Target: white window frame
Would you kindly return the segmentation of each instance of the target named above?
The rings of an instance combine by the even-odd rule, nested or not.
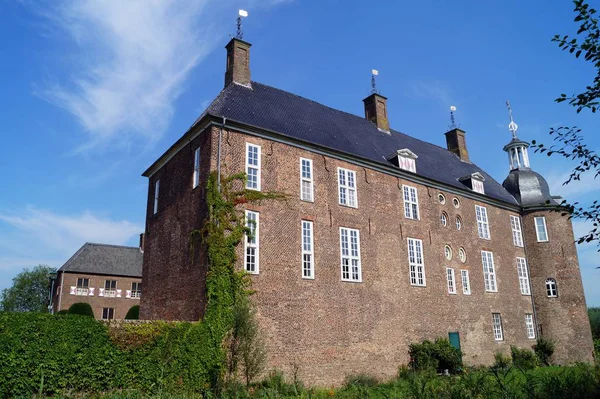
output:
[[[546,285],[546,292],[548,297],[554,298],[558,297],[558,293],[557,284],[556,280],[553,278],[548,278],[545,283]]]
[[[527,338],[530,339],[536,339],[535,328],[532,314],[526,314],[525,317],[525,322],[527,334]]]
[[[155,182],[154,193],[154,199],[153,214],[157,214],[158,212],[159,201],[160,183],[160,179],[157,179]]]
[[[362,282],[361,258],[360,251],[360,230],[344,227],[339,227],[340,240],[341,280],[349,282]],[[353,251],[352,244],[352,235],[354,232],[356,236],[356,247]],[[347,273],[348,277],[344,278],[345,261],[347,261],[348,272]],[[356,261],[356,272],[352,269],[354,268],[353,261]]]
[[[483,251],[482,249],[481,253],[483,270],[485,287],[485,292],[498,292],[498,287],[496,278],[496,274],[494,262],[493,253],[489,251]]]
[[[487,208],[479,205],[475,205],[478,233],[479,238],[489,240],[491,239],[490,234],[489,225],[489,221],[487,212]]]
[[[339,204],[345,206],[354,208],[358,208],[357,184],[356,175],[355,171],[339,167],[337,168],[338,186],[338,190]],[[352,177],[350,180],[350,175]],[[352,181],[352,185],[350,184]]]
[[[105,281],[104,287],[104,291],[103,296],[106,297],[117,297],[117,295],[118,285],[117,280],[107,279]],[[114,288],[113,288],[111,283],[108,289],[107,287],[107,283],[110,282],[114,282]]]
[[[519,282],[520,290],[522,295],[531,295],[530,285],[527,266],[526,259],[521,257],[516,258],[517,267]]]
[[[456,284],[455,273],[453,268],[447,268],[446,271],[447,279],[447,283],[448,293],[451,294],[455,294],[457,293]]]
[[[535,217],[534,220],[536,233],[537,241],[540,242],[548,242],[549,240],[546,222],[545,217]],[[540,239],[540,234],[539,227],[543,227],[543,231],[545,235],[545,239]],[[538,220],[542,220],[542,226],[538,226]]]
[[[403,194],[404,212],[405,218],[415,220],[419,220],[419,211],[418,192],[416,187],[405,185],[402,186]],[[414,193],[414,200],[412,197]]]
[[[301,223],[301,271],[303,279],[314,279],[315,277],[314,243],[314,226],[312,221],[302,220]],[[309,257],[305,259],[306,255]]]
[[[246,189],[258,191],[261,191],[261,162],[262,164],[261,155],[261,146],[256,144],[246,142],[246,154],[245,158],[246,160],[245,165],[246,165],[245,169],[247,178],[246,185]],[[257,156],[257,165],[250,163],[249,152],[251,147],[256,148]],[[250,176],[250,170],[256,170],[256,177],[257,179],[256,184],[256,188],[249,178]]]
[[[104,308],[103,306],[102,311],[102,320],[114,320],[114,318],[115,308]],[[108,311],[106,316],[105,318],[105,311]],[[112,313],[112,317],[110,317],[111,315],[111,311]]]
[[[466,263],[467,258],[465,249],[462,247],[460,247],[458,251],[458,256],[461,263]]]
[[[518,216],[511,215],[510,217],[513,240],[513,244],[518,247],[524,247],[520,219]]]
[[[194,160],[193,181],[193,189],[194,189],[199,186],[200,180],[200,147],[197,147],[194,152]]]
[[[250,229],[250,230],[254,230],[254,234],[252,238],[245,233],[244,240],[244,269],[247,273],[252,274],[259,274],[259,256],[260,248],[259,244],[260,240],[260,224],[259,220],[260,216],[259,212],[249,210],[245,210],[245,219],[246,227]],[[248,249],[254,249],[254,270],[249,270],[250,265],[248,261]],[[248,216],[253,216],[254,223],[250,223],[251,218]]]
[[[501,314],[499,313],[492,313],[492,324],[494,335],[494,339],[497,341],[502,341],[504,340],[503,333],[503,328]]]
[[[141,298],[141,282],[132,282],[131,289],[131,293],[130,297],[138,299]],[[135,287],[136,289],[133,288]]]
[[[407,238],[407,246],[409,266],[409,273],[410,281],[411,285],[416,286],[426,286],[426,281],[424,261],[423,250],[423,244],[422,240],[418,239],[411,238]],[[412,244],[414,254],[415,255],[411,256],[411,244]]]
[[[300,199],[303,201],[314,202],[314,180],[313,163],[312,159],[300,158]],[[303,187],[305,183],[309,186],[308,196],[306,196]],[[308,177],[304,175],[304,163],[306,163],[306,167],[308,168]]]
[[[442,212],[440,216],[440,221],[442,226],[445,227],[447,226],[448,222],[448,215],[444,212]]]
[[[76,292],[75,294],[79,296],[87,296],[89,293],[89,283],[90,279],[88,278],[78,278],[76,282]],[[80,288],[79,283],[81,279],[82,283]],[[87,284],[84,283],[87,282]]]
[[[457,216],[455,221],[457,230],[460,231],[462,228],[462,218],[461,220],[460,216]]]
[[[461,271],[461,279],[463,290],[463,294],[466,295],[471,295],[471,291],[469,275],[469,271],[464,269],[462,270]]]

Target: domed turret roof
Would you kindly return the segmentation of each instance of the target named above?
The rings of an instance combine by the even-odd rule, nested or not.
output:
[[[544,178],[539,173],[535,172],[529,168],[520,168],[511,171],[503,183],[503,187],[524,207],[551,205],[559,205],[551,196],[548,184]]]

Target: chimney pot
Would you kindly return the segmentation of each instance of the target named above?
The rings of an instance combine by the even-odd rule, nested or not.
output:
[[[234,82],[246,86],[251,86],[251,75],[249,66],[250,64],[249,55],[251,44],[240,39],[236,38],[232,38],[226,46],[227,52],[227,60],[225,76],[225,88]]]
[[[466,132],[458,128],[455,128],[445,133],[447,145],[447,149],[455,154],[463,161],[470,163],[469,155],[467,149],[465,136]]]

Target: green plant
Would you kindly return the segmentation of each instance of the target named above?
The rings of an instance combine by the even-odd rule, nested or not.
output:
[[[462,368],[462,355],[461,351],[453,347],[447,339],[439,338],[433,342],[426,340],[421,343],[416,343],[410,344],[409,349],[410,360],[409,365],[413,370],[421,371],[426,370],[447,370],[451,373],[455,373]]]
[[[128,311],[125,317],[125,319],[130,320],[138,320],[139,318],[139,305],[133,305]]]
[[[507,369],[511,366],[512,362],[512,361],[511,357],[507,356],[500,352],[497,352],[494,357],[495,359],[494,365],[491,367],[498,369]]]
[[[0,310],[11,312],[18,312],[31,311],[48,313],[48,303],[49,277],[56,270],[48,266],[39,265],[31,270],[26,268],[14,278],[12,286],[3,290],[0,295]]]
[[[88,303],[78,302],[80,303],[73,303],[68,310],[68,314],[80,315],[85,316],[94,317],[94,314],[91,305]]]
[[[598,307],[590,307],[592,308],[588,308],[588,314],[592,331],[593,338],[596,339],[600,339],[600,308]]]
[[[534,352],[528,349],[522,349],[515,346],[511,346],[511,356],[513,365],[518,368],[522,370],[527,370],[535,368],[538,364],[538,360]]]
[[[551,363],[551,359],[554,352],[555,347],[553,341],[550,340],[543,337],[538,337],[536,344],[532,347],[541,365],[549,366]]]
[[[346,387],[353,386],[374,387],[377,386],[379,382],[375,377],[365,374],[357,374],[346,377],[345,384]]]
[[[68,314],[68,310],[66,309],[64,309],[59,311],[55,314],[59,315]]]

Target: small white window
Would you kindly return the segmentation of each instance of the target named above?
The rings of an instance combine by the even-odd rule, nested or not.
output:
[[[103,308],[102,313],[102,320],[113,320],[114,318],[114,308]]]
[[[133,298],[141,298],[141,282],[132,282],[131,295],[130,297]]]
[[[261,191],[261,147],[257,145],[246,143],[246,170],[247,178],[246,187],[247,189]]]
[[[453,200],[453,206],[458,209],[460,206],[460,200],[459,202],[458,198],[454,197]]]
[[[521,294],[526,295],[530,295],[530,287],[527,266],[525,258],[517,257],[517,268],[521,293]]]
[[[154,197],[154,202],[153,213],[156,214],[157,214],[158,210],[159,200],[160,180],[156,180],[155,184]]]
[[[557,285],[556,280],[550,278],[546,280],[547,297],[556,297],[558,296],[557,289]]]
[[[89,279],[87,278],[78,278],[77,280],[76,291],[76,295],[85,296],[87,296],[89,291]]]
[[[403,185],[404,208],[405,212],[405,217],[411,219],[418,220],[419,218],[418,202],[417,189],[414,187]]]
[[[463,263],[467,262],[466,261],[466,252],[464,248],[462,247],[460,247],[458,253],[459,256],[459,260]]]
[[[440,217],[440,221],[443,227],[446,227],[447,225],[448,215],[444,212],[442,212]]]
[[[490,292],[498,292],[497,286],[495,269],[493,256],[492,252],[486,251],[481,251],[483,268],[485,287],[485,291]]]
[[[480,238],[485,239],[490,239],[489,225],[488,221],[487,210],[486,208],[478,205],[476,205],[476,216],[478,228],[478,234]]]
[[[457,215],[456,220],[456,226],[457,230],[461,230],[462,226],[462,220],[459,215],[458,217]]]
[[[446,199],[444,195],[441,193],[439,193],[438,196],[438,200],[440,204],[444,205],[446,203]]]
[[[301,194],[301,200],[311,202],[313,202],[313,164],[311,159],[300,158],[300,169],[301,188],[300,186]]]
[[[527,333],[527,337],[530,339],[535,339],[535,331],[533,319],[533,315],[531,314],[526,314],[525,317],[525,321]]]
[[[420,286],[425,286],[426,284],[425,273],[424,268],[423,251],[422,240],[416,239],[408,238],[408,251],[409,257],[410,277],[411,285]]]
[[[199,185],[200,181],[200,147],[198,147],[194,152],[194,162],[193,183],[193,188],[195,188]]]
[[[356,175],[355,171],[348,170],[343,168],[338,168],[338,177],[339,199],[339,204],[351,207],[357,208],[358,204],[356,192]]]
[[[360,252],[360,238],[359,231],[355,229],[346,228],[340,227],[341,269],[342,281],[362,282]]]
[[[314,279],[314,256],[313,233],[313,222],[304,220],[301,222],[302,238],[302,277],[308,279]]]
[[[451,247],[449,245],[445,245],[444,250],[444,254],[447,260],[451,260],[453,255],[453,253]]]
[[[472,181],[472,185],[473,191],[483,194],[485,194],[483,181],[477,180],[479,179],[472,178],[471,183]]]
[[[451,294],[456,294],[456,287],[455,274],[454,269],[450,268],[447,268],[447,279],[448,293]]]
[[[469,274],[468,270],[461,270],[461,277],[463,290],[463,294],[468,295],[472,294],[471,293],[470,285]]]
[[[535,217],[534,219],[536,228],[537,240],[539,242],[546,242],[548,241],[548,237],[546,225],[545,217]]]
[[[104,297],[116,297],[117,295],[117,281],[115,280],[105,280],[104,294]]]
[[[503,330],[501,317],[500,313],[492,313],[492,321],[493,327],[494,337],[496,341],[502,341],[503,339]]]
[[[519,217],[511,215],[510,217],[511,221],[511,225],[513,240],[514,245],[518,247],[523,247],[523,241],[520,221]]]
[[[259,274],[259,213],[257,212],[247,210],[245,211],[246,227],[250,233],[245,235],[245,257],[244,259],[245,271],[252,274]]]

